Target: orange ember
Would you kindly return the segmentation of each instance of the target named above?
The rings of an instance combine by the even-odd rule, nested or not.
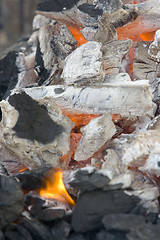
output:
[[[141,40],[148,41],[153,41],[155,36],[156,31],[152,31],[154,32],[149,32],[141,34],[140,33],[140,37],[143,39]]]
[[[25,167],[25,168],[19,170],[19,172],[23,172],[29,169]]]
[[[49,176],[48,174],[46,182],[46,186],[47,187],[40,189],[40,196],[44,198],[50,198],[55,199],[62,202],[66,203],[66,202],[71,206],[75,205],[75,203],[73,199],[71,198],[66,189],[63,182],[63,173],[61,169],[53,169],[49,171]]]
[[[88,42],[87,41],[86,39],[85,39],[80,31],[82,29],[78,29],[68,26],[67,25],[68,28],[71,32],[74,38],[78,43],[77,44],[78,47],[83,44]]]

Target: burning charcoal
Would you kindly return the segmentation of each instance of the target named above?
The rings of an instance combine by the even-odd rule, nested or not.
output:
[[[30,191],[32,190],[39,189],[42,185],[43,182],[45,178],[46,173],[52,168],[50,167],[45,167],[41,168],[32,170],[28,170],[18,173],[12,176],[17,177],[20,182],[23,189],[26,190]]]
[[[54,224],[51,230],[52,231],[53,239],[58,240],[67,240],[67,238],[69,235],[71,228],[70,224],[66,222],[63,220],[61,221],[56,224]]]
[[[45,25],[49,25],[53,26],[54,25],[56,21],[50,19],[43,16],[39,14],[36,14],[33,20],[32,27],[33,25],[33,30],[35,31],[41,29],[39,28]]]
[[[48,226],[41,222],[37,220],[32,218],[28,219],[24,217],[19,220],[20,224],[24,226],[25,230],[26,228],[27,230],[32,236],[34,240],[44,240],[48,239],[49,240],[53,240],[53,239],[49,226]]]
[[[135,79],[145,79],[149,80],[151,90],[154,96],[153,100],[159,104],[159,97],[160,99],[159,90],[159,86],[160,64],[159,62],[155,60],[155,57],[151,57],[148,52],[151,45],[150,46],[150,42],[146,42],[142,41],[144,42],[138,42],[136,48],[134,62],[133,68],[134,76]]]
[[[70,54],[67,58],[65,62],[65,64],[62,75],[62,78],[64,78],[65,83],[69,85],[74,84],[84,85],[90,83],[98,82],[102,82],[104,79],[104,71],[103,71],[101,59],[102,59],[102,54],[100,50],[101,46],[98,42],[90,41],[92,42],[86,42],[88,43],[82,45]]]
[[[101,173],[101,171],[97,171],[92,167],[87,167],[80,169],[76,170],[72,176],[71,181],[70,179],[69,183],[73,188],[77,188],[82,190],[83,191],[91,191],[99,188],[103,188],[107,186],[109,183],[109,178]]]
[[[15,87],[16,89],[19,88],[26,87],[37,82],[37,76],[34,70],[35,60],[35,52],[32,53],[27,56],[24,55],[24,53],[20,52],[21,53],[17,54],[16,61],[16,65],[18,69],[18,81]]]
[[[24,198],[23,193],[21,189],[20,185],[16,180],[11,177],[2,176],[1,174],[0,179],[0,207],[1,205],[0,212],[0,229],[4,228],[6,225],[17,219],[23,209],[24,205]]]
[[[28,45],[27,41],[23,41],[16,44],[12,47],[6,50],[0,57],[0,100],[4,99],[5,98],[9,95],[11,90],[15,88],[16,85],[19,86],[19,81],[26,73],[28,77],[29,76],[30,80],[25,79],[25,83],[22,84],[26,86],[26,85],[35,80],[35,78],[33,72],[33,66],[34,68],[33,60],[31,63],[29,62],[32,57],[30,57],[34,55],[34,50],[32,50],[31,46]],[[22,56],[23,54],[23,58],[19,59],[19,55]]]
[[[88,124],[80,129],[80,130],[82,133],[82,137],[77,147],[77,149],[74,158],[76,161],[80,161],[85,160],[88,158],[89,158],[103,146],[106,142],[110,140],[116,132],[116,129],[112,121],[112,119],[111,115],[107,113],[101,116],[91,120]]]
[[[132,211],[136,206],[136,205],[139,201],[138,197],[132,196],[127,195],[123,190],[118,190],[108,191],[97,190],[90,192],[86,192],[82,194],[81,194],[75,207],[73,211],[72,222],[72,224],[74,231],[79,232],[84,232],[94,230],[99,228],[102,227],[102,222],[101,222],[103,218],[106,214],[115,213],[128,213]]]
[[[112,1],[108,1],[109,6],[107,6],[111,9],[107,9],[107,8],[105,9],[109,11],[105,11],[103,15],[98,24],[98,29],[96,37],[97,41],[98,41],[104,44],[104,43],[109,42],[115,40],[117,40],[117,36],[116,29],[125,25],[133,21],[137,18],[138,14],[138,8],[137,8],[133,5],[122,6],[121,1],[118,1],[120,4],[113,8],[112,7]],[[113,5],[118,3],[117,2],[116,0],[115,2],[114,0]]]
[[[81,112],[85,113],[94,114],[102,114],[107,112],[114,114],[121,114],[125,116],[153,116],[153,112],[155,111],[155,106],[152,100],[152,95],[150,90],[148,81],[144,80],[138,81],[123,81],[121,80],[116,82],[100,83],[94,86],[85,86],[81,87],[69,86],[57,85],[59,86],[49,86],[45,88],[41,88],[23,89],[27,94],[36,99],[44,98],[52,98],[53,101],[63,108],[70,109]]]
[[[40,28],[39,33],[39,40],[37,48],[36,57],[36,64],[35,69],[40,78],[39,83],[39,85],[45,84],[49,84],[52,80],[55,84],[56,78],[56,74],[63,68],[64,64],[64,60],[76,47],[76,42],[73,37],[71,33],[67,27],[56,24],[53,26],[49,25],[45,25]]]
[[[113,41],[102,45],[101,49],[102,53],[102,60],[106,74],[106,75],[111,74],[115,74],[120,72],[120,71],[123,67],[123,63],[125,55],[127,54],[132,44],[132,41],[128,39],[129,40],[125,40]]]
[[[124,145],[122,160],[122,163],[126,166],[138,167],[140,171],[146,172],[157,175],[159,178],[160,174],[159,159],[160,152],[159,154],[160,144],[160,136],[159,132],[156,131],[158,130],[147,130],[149,131],[139,133],[138,135],[133,138]]]
[[[61,22],[66,24],[67,25],[75,25],[82,26],[82,24],[78,21],[77,16],[77,7],[79,4],[79,2],[87,2],[83,0],[82,1],[80,0],[58,0],[40,0],[37,7],[37,11],[36,12],[47,17]]]
[[[41,99],[39,103],[23,92],[24,93],[15,94],[10,97],[8,101],[1,102],[1,106],[3,114],[3,119],[1,123],[1,141],[10,149],[19,156],[26,165],[30,168],[44,165],[48,164],[59,167],[59,159],[68,152],[69,148],[69,144],[70,132],[73,124],[68,118],[63,116],[60,108],[55,105],[52,101]],[[6,119],[10,119],[10,121],[6,123]]]
[[[13,225],[9,225],[5,230],[5,238],[8,240],[32,240],[32,238],[30,234],[23,226],[16,224],[11,224]]]

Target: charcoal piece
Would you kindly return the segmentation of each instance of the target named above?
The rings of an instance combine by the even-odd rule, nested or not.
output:
[[[73,233],[69,236],[68,240],[85,240],[85,238],[83,234],[79,233]]]
[[[78,7],[79,10],[87,14],[91,17],[97,19],[98,19],[98,16],[101,16],[103,13],[102,9],[98,9],[95,5],[92,5],[90,4],[85,3],[79,6]]]
[[[138,227],[147,228],[149,224],[150,227],[150,223],[148,223],[146,222],[146,218],[143,216],[136,215],[132,214],[127,214],[121,213],[119,214],[109,214],[105,215],[102,221],[106,230],[109,231],[114,231],[114,230],[127,232],[131,230],[135,230],[137,227],[138,224]]]
[[[0,178],[0,229],[1,229],[11,222],[16,220],[20,214],[23,209],[24,205],[24,196],[19,183],[13,177],[9,177],[1,175]]]
[[[22,226],[17,224],[13,224],[9,225],[5,230],[5,233],[4,234],[6,239],[9,240],[32,240],[31,234]]]
[[[95,170],[94,168],[91,169],[86,167],[86,168],[79,169],[76,171],[75,172],[69,183],[73,188],[81,189],[83,191],[91,191],[100,188],[106,187],[110,181],[108,177]]]
[[[40,0],[37,7],[37,10],[51,12],[60,12],[65,10],[63,9],[68,10],[70,9],[77,4],[80,0]]]
[[[0,240],[5,240],[4,233],[3,235],[2,231],[0,231]]]
[[[60,167],[60,160],[63,155],[67,154],[69,150],[70,140],[70,134],[73,124],[68,117],[63,115],[61,109],[50,99],[37,99],[37,93],[32,99],[27,93],[27,96],[24,92],[20,92],[10,96],[8,100],[0,102],[2,113],[3,118],[0,124],[0,140],[3,144],[20,158],[22,163],[27,167],[31,169],[48,165],[55,167]],[[6,119],[10,119],[10,121],[6,121]],[[33,88],[25,88],[28,89],[35,89]]]
[[[13,176],[19,179],[20,182],[23,189],[26,190],[30,191],[32,190],[39,189],[42,185],[44,181],[46,173],[52,168],[49,166],[47,167],[45,167],[33,170],[28,170],[18,173],[14,175]]]
[[[116,238],[113,234],[109,233],[103,229],[102,229],[97,233],[96,234],[96,240],[116,240]]]
[[[13,129],[16,133],[19,138],[21,138],[28,139],[33,141],[37,141],[43,144],[51,143],[56,137],[57,135],[61,134],[64,130],[63,126],[59,125],[51,119],[45,106],[43,105],[39,105],[37,101],[34,100],[24,92],[23,93],[10,96],[9,101],[10,104],[15,107],[15,108],[19,113],[19,117],[17,122]]]
[[[55,219],[60,219],[64,217],[65,215],[65,209],[61,208],[57,208],[51,207],[49,208],[43,209],[41,213],[40,220],[47,222],[57,220]]]
[[[67,240],[67,238],[69,235],[71,228],[70,224],[63,220],[58,223],[53,225],[52,229],[51,229],[53,237],[54,240]]]
[[[53,240],[53,239],[49,226],[48,226],[41,222],[37,220],[32,218],[28,219],[24,217],[22,218],[20,218],[19,223],[23,225],[26,230],[27,228],[27,230],[32,236],[34,240]]]
[[[72,222],[72,226],[75,232],[84,232],[94,230],[100,228],[102,225],[102,220],[105,215],[111,213],[128,213],[134,209],[139,201],[138,197],[126,195],[124,191],[120,190],[106,191],[98,190],[94,190],[96,191],[82,193],[79,198],[77,203],[73,211]]]
[[[14,51],[10,52],[9,52],[5,57],[0,59],[0,99],[1,101],[3,97],[9,86],[10,85],[11,90],[16,84],[18,80],[18,69],[15,63],[16,61],[16,52]]]

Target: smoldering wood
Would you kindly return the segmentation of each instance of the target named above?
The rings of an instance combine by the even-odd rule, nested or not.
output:
[[[20,157],[21,161],[30,169],[31,168],[43,166],[47,164],[52,164],[56,167],[59,167],[59,160],[63,155],[68,153],[69,149],[70,132],[73,125],[71,121],[68,117],[64,117],[59,107],[56,106],[55,103],[42,103],[43,101],[39,103],[33,99],[23,92],[22,94],[15,94],[9,97],[9,101],[2,101],[1,106],[3,114],[3,119],[1,122],[2,131],[1,132],[1,142],[9,149],[13,152]],[[8,137],[6,142],[4,135]],[[9,131],[7,135],[4,132]],[[7,142],[10,142],[9,146]],[[62,141],[63,137],[65,139]],[[11,121],[6,120],[10,119]]]
[[[4,228],[6,225],[16,220],[19,216],[24,207],[24,195],[21,189],[21,187],[18,181],[16,181],[13,177],[9,177],[0,175],[0,187],[1,185],[0,192],[0,197],[1,195],[0,202],[0,229]]]
[[[89,158],[103,146],[107,141],[111,140],[111,139],[116,132],[116,130],[115,126],[112,121],[112,117],[111,115],[107,113],[108,114],[104,114],[101,116],[91,120],[88,124],[80,129],[82,136],[78,145],[75,153],[74,158],[77,161],[81,161],[85,160]],[[86,147],[87,145],[87,149]]]
[[[93,41],[91,41],[82,45],[71,53],[65,60],[65,63],[61,77],[64,79],[65,84],[70,85],[76,84],[81,85],[93,84],[99,82],[103,82],[105,73],[104,72],[102,64],[102,54],[100,50],[101,46],[102,45],[97,42]]]
[[[54,25],[46,25],[42,26],[39,30],[39,39],[37,48],[35,62],[36,60],[35,69],[37,73],[40,78],[39,81],[39,85],[52,83],[53,84],[57,84],[58,81],[60,81],[60,77],[58,78],[58,74],[60,75],[61,72],[64,66],[64,60],[76,47],[76,41],[67,27],[63,25],[56,24]],[[57,77],[58,79],[56,80]]]
[[[159,98],[158,91],[159,81],[160,69],[159,64],[154,58],[149,55],[149,47],[151,44],[151,42],[148,42],[144,41],[142,42],[138,42],[136,47],[135,54],[134,62],[133,66],[134,78],[137,79],[148,79],[150,82],[151,87],[152,91],[154,94],[155,100]]]
[[[101,48],[102,54],[102,62],[105,70],[105,74],[108,75],[119,73],[121,71],[123,71],[123,62],[125,58],[125,56],[128,52],[132,45],[132,41],[128,39],[129,40],[124,40],[114,41],[107,43],[103,44]]]
[[[48,98],[50,99],[63,108],[86,113],[93,114],[102,114],[107,112],[113,114],[120,114],[126,116],[153,116],[155,110],[155,106],[152,101],[152,96],[151,92],[149,88],[149,82],[146,80],[141,80],[139,81],[121,81],[104,83],[93,86],[85,86],[81,87],[67,86],[61,85],[44,87],[28,89],[23,89],[27,94],[36,99],[44,98]]]

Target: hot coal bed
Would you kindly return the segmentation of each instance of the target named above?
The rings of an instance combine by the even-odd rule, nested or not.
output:
[[[0,139],[0,240],[142,240],[159,239],[160,233],[159,200],[160,178],[160,120],[159,111],[160,93],[159,89],[160,77],[160,0],[65,0],[41,0],[38,4],[35,17],[33,21],[33,33],[27,38],[22,40],[0,55],[0,106],[1,110]]]

